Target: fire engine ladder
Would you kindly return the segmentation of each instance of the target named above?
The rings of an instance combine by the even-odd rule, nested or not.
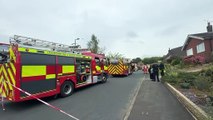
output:
[[[14,37],[10,39],[10,43],[14,44],[18,44],[20,46],[24,47],[35,48],[39,49],[39,48],[43,50],[47,50],[61,52],[70,52],[74,53],[76,48],[79,46],[71,46],[63,44],[52,42],[51,42],[44,40],[36,39],[28,37],[16,35],[14,35]]]

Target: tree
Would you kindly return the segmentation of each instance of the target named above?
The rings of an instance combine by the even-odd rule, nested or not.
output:
[[[151,57],[149,58],[145,58],[141,61],[145,64],[149,64],[156,63],[163,60],[163,58],[161,57]]]
[[[118,58],[123,58],[125,56],[123,54],[117,53],[112,53],[110,52],[107,56],[107,58],[111,59]]]
[[[106,48],[100,48],[99,45],[99,41],[95,35],[93,34],[92,33],[91,39],[87,44],[89,50],[94,53],[104,53],[105,49]]]
[[[134,59],[132,59],[132,62],[137,63],[141,62],[142,60],[142,59],[138,57]]]

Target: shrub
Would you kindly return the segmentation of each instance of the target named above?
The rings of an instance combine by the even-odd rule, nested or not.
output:
[[[179,78],[181,83],[189,83],[192,87],[194,85],[194,81],[196,78],[197,74],[195,73],[179,72],[178,77]]]
[[[213,82],[213,68],[211,67],[205,70],[202,70],[200,73],[200,75],[206,77],[210,77],[211,78],[211,82]]]
[[[206,61],[205,57],[198,55],[196,56],[188,56],[184,58],[184,63],[189,64],[204,64]]]
[[[180,83],[180,87],[184,89],[189,89],[190,87],[190,83]]]
[[[170,67],[168,70],[167,68],[165,74],[162,78],[163,82],[168,82],[173,84],[177,84],[178,82],[178,78],[177,80],[178,76],[177,78],[178,74],[178,73],[172,70],[171,69]]]
[[[199,90],[204,91],[202,90],[209,91],[211,87],[211,79],[212,78],[208,77],[199,76],[194,82],[195,87]]]
[[[175,58],[177,59],[173,59],[171,63],[171,65],[175,66],[176,65],[180,64],[182,60],[179,58]]]

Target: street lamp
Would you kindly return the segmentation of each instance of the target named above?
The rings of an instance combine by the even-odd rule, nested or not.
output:
[[[76,38],[74,43],[75,47],[77,45],[76,41],[79,40],[80,40],[80,38]]]

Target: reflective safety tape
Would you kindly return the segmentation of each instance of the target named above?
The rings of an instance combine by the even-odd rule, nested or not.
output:
[[[63,65],[62,68],[62,73],[74,73],[75,66],[73,65],[74,66],[67,65]]]
[[[101,67],[100,66],[96,66],[96,70],[99,71],[101,70]]]
[[[38,50],[30,48],[24,48],[20,47],[19,46],[18,51],[22,52],[26,52],[37,53],[38,51]]]
[[[46,66],[22,66],[22,77],[26,77],[39,76],[46,75]]]
[[[46,79],[49,79],[56,78],[56,75],[54,74],[48,74],[47,76],[46,74]]]
[[[106,66],[104,66],[104,70],[108,70],[108,67]]]
[[[60,75],[64,75],[61,73],[57,74]]]

